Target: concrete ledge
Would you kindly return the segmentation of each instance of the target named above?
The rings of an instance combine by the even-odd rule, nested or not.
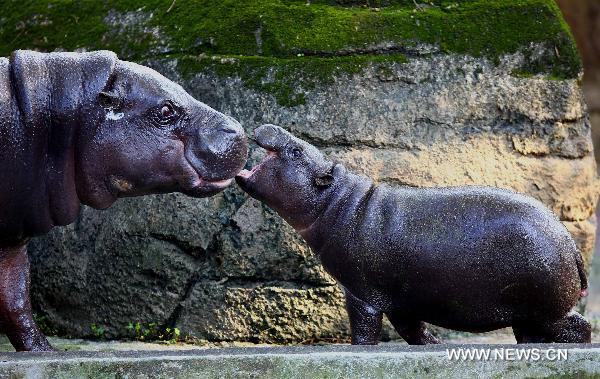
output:
[[[242,378],[311,378],[405,378],[426,377],[433,378],[498,377],[509,375],[513,378],[570,377],[600,378],[600,344],[584,345],[445,345],[430,347],[417,347],[402,345],[370,347],[341,346],[232,348],[176,351],[67,352],[45,353],[0,353],[0,377],[21,378],[80,378],[84,377],[105,378],[123,377],[132,378],[188,378],[192,377],[213,378],[231,377]],[[446,349],[462,349],[521,349],[534,348],[539,349],[540,360],[493,359],[489,360],[449,360]],[[558,351],[555,349],[568,349],[568,358],[550,362],[545,354]]]

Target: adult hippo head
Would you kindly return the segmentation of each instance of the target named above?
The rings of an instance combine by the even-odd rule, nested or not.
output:
[[[193,98],[181,87],[149,68],[133,63],[118,60],[114,53],[106,51],[87,53],[54,53],[46,54],[28,51],[16,51],[10,59],[0,60],[0,74],[2,111],[0,142],[0,177],[6,179],[0,185],[0,199],[4,205],[0,211],[0,240],[16,240],[46,232],[55,225],[67,225],[75,220],[81,203],[100,209],[108,208],[117,198],[155,193],[180,192],[197,197],[210,196],[225,188],[244,165],[247,153],[247,144],[244,132],[239,123]]]
[[[193,98],[180,86],[165,78],[152,69],[129,62],[115,61],[114,69],[102,91],[97,94],[98,101],[92,103],[92,111],[82,115],[81,128],[77,139],[75,180],[80,201],[98,208],[106,208],[118,197],[177,191],[193,196],[203,197],[213,195],[228,186],[237,172],[243,167],[247,153],[247,145],[244,132],[239,123]]]
[[[212,196],[228,186],[243,166],[247,155],[247,143],[243,130],[238,122],[194,99],[179,86],[153,70],[136,64],[119,60],[114,53],[106,51],[87,53],[40,53],[29,51],[17,51],[9,59],[0,57],[0,205],[0,326],[18,350],[48,350],[49,345],[32,320],[28,294],[29,278],[25,245],[30,237],[47,232],[54,226],[71,224],[77,217],[81,203],[104,210],[121,197],[170,192],[179,192],[198,197]]]

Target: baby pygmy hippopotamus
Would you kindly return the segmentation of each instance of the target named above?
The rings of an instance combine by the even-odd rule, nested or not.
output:
[[[268,151],[266,158],[250,171],[244,170],[236,178],[237,183],[253,197],[266,203],[298,231],[316,253],[327,271],[339,282],[345,293],[353,344],[378,344],[384,313],[400,335],[410,344],[440,343],[426,328],[425,322],[451,329],[470,332],[483,332],[511,326],[518,343],[548,342],[571,343],[591,341],[591,325],[572,309],[588,287],[580,253],[570,234],[553,213],[537,200],[511,191],[488,187],[467,186],[442,188],[414,188],[373,183],[371,179],[351,173],[342,165],[328,161],[318,149],[275,125],[264,125],[254,131],[257,144]]]

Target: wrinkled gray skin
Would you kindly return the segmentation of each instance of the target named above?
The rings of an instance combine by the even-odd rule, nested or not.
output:
[[[9,59],[0,57],[0,329],[7,334],[14,347],[19,351],[48,350],[52,348],[32,320],[29,299],[29,270],[26,249],[28,238],[47,232],[55,226],[69,224],[76,220],[81,202],[97,209],[105,209],[121,197],[178,191],[196,197],[211,196],[228,186],[244,164],[247,156],[247,140],[239,123],[194,99],[179,86],[149,68],[132,63],[118,60],[114,53],[106,51],[87,53],[41,53],[17,50]]]
[[[379,341],[383,313],[387,316],[398,332],[410,344],[427,344],[440,342],[425,328],[425,322],[460,331],[481,332],[512,326],[517,342],[591,342],[591,324],[571,309],[586,292],[587,282],[580,255],[570,234],[554,215],[538,201],[517,193],[490,187],[416,188],[374,184],[370,179],[350,173],[341,165],[329,161],[314,147],[274,125],[265,125],[255,130],[256,143],[268,151],[266,158],[250,171],[244,170],[236,177],[237,183],[253,197],[266,203],[299,232],[320,258],[325,268],[344,288],[354,344],[375,344]]]

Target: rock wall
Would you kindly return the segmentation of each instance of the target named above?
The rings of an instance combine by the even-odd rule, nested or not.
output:
[[[585,73],[583,85],[586,101],[589,107],[592,129],[592,135],[595,146],[600,146],[600,37],[600,2],[593,0],[587,0],[576,2],[565,0],[559,0],[558,2],[564,14],[566,20],[571,27],[584,63]],[[600,162],[600,149],[595,150],[596,162]]]
[[[600,163],[600,106],[600,37],[600,2],[593,0],[584,0],[576,2],[565,0],[557,1],[564,14],[566,20],[570,25],[583,61],[585,73],[583,80],[583,90],[589,110],[592,130],[592,137],[595,148],[596,163]],[[600,315],[600,260],[595,260],[590,277],[590,296],[587,300],[586,312],[592,317]],[[595,253],[597,257],[600,246],[596,243]]]
[[[390,2],[390,8],[351,8],[322,2],[272,1],[257,11],[259,1],[237,6],[229,0],[194,11],[178,2],[171,11],[214,15],[224,7],[232,7],[226,25],[238,25],[233,35],[204,20],[204,29],[184,41],[172,24],[160,26],[169,13],[152,2],[140,9],[107,2],[96,12],[106,40],[81,37],[85,45],[40,41],[27,32],[17,38],[24,47],[67,49],[109,47],[150,66],[183,85],[195,97],[240,120],[248,132],[264,123],[277,123],[322,148],[329,156],[378,181],[413,186],[480,184],[511,188],[534,196],[549,206],[572,232],[589,265],[594,238],[595,208],[598,194],[589,123],[580,86],[580,68],[572,42],[553,1],[434,1],[416,6],[411,2]],[[176,194],[122,200],[103,213],[84,207],[78,222],[31,241],[33,301],[43,324],[59,333],[78,336],[103,334],[108,337],[130,336],[132,323],[176,327],[195,338],[220,341],[238,340],[283,343],[346,338],[349,331],[339,290],[301,239],[269,209],[233,187],[210,199],[193,199]],[[283,25],[271,17],[272,10],[300,12],[298,18]],[[36,18],[52,27],[58,11],[51,7]],[[143,41],[147,54],[140,55],[134,42],[113,43],[125,32],[131,40]],[[262,153],[254,148],[249,161],[255,162]],[[470,41],[462,41],[472,29],[478,31]],[[517,22],[523,33],[508,34]],[[246,37],[252,46],[239,45]],[[287,28],[291,34],[284,38],[281,31]],[[330,33],[318,40],[318,33]]]
[[[583,59],[585,70],[584,85],[584,89],[590,108],[596,112],[600,112],[600,37],[600,3],[594,0],[585,0],[577,2],[566,0],[557,0],[564,14],[566,20],[570,25]]]

